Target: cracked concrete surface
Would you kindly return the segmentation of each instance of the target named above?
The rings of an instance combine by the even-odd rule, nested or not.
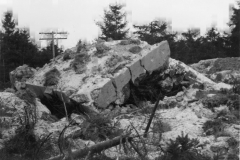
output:
[[[157,47],[152,50],[144,56],[125,67],[117,74],[112,78],[111,79],[112,83],[109,82],[100,89],[101,91],[100,97],[96,100],[94,102],[98,107],[105,108],[111,103],[118,99],[118,98],[122,92],[124,86],[128,84],[130,80],[134,82],[136,78],[138,78],[141,74],[145,74],[147,72],[151,73],[155,70],[161,69],[164,65],[169,59],[170,55],[170,51],[167,41],[162,41],[164,42],[159,43]],[[115,91],[114,93],[113,89],[114,87]]]
[[[129,97],[129,89],[128,85],[131,80],[134,83],[137,78],[147,73],[151,73],[156,70],[163,68],[168,62],[170,55],[170,51],[169,46],[167,41],[162,41],[161,43],[151,46],[144,42],[142,42],[138,45],[143,49],[138,53],[136,54],[129,53],[128,49],[132,45],[120,45],[120,41],[113,42],[105,42],[105,44],[111,48],[102,58],[94,57],[94,54],[86,53],[91,56],[91,60],[86,65],[87,70],[81,74],[74,74],[77,75],[73,78],[69,79],[69,75],[74,75],[73,71],[65,69],[67,67],[71,64],[72,60],[64,61],[61,59],[56,60],[55,64],[50,64],[46,65],[42,68],[35,72],[34,76],[26,81],[27,84],[42,86],[45,77],[41,76],[53,67],[53,66],[57,68],[61,74],[61,78],[59,81],[58,85],[54,86],[54,89],[64,92],[66,95],[80,103],[84,103],[87,105],[93,105],[99,108],[106,108],[109,104],[114,103],[119,104],[123,104],[126,98]],[[122,67],[112,68],[106,65],[106,61],[114,55],[118,55],[123,57],[124,65],[120,65]],[[103,69],[93,71],[93,66],[99,66]],[[118,61],[114,66],[118,66],[123,62]],[[65,68],[61,67],[64,63]]]

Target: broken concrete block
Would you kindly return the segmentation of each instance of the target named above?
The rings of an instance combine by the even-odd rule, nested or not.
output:
[[[94,104],[98,107],[102,108],[106,108],[108,105],[116,100],[116,95],[117,97],[115,87],[114,88],[112,80],[109,80],[102,88],[96,89],[91,92],[91,96],[94,101]]]
[[[27,78],[33,77],[33,76],[36,71],[35,69],[27,66],[28,65],[22,65],[24,66],[20,66],[18,67],[14,70],[9,73],[10,81],[13,87],[14,85],[15,87],[15,83],[16,81],[23,82],[21,81],[26,81]]]
[[[4,122],[6,119],[6,123],[7,122],[13,125],[19,125],[20,123],[20,121],[16,121],[16,119],[20,118],[24,118],[26,116],[25,109],[28,109],[28,113],[31,114],[36,114],[29,108],[33,108],[33,107],[30,103],[26,103],[26,101],[22,99],[21,99],[14,94],[5,92],[1,92],[0,94],[1,104],[2,105],[0,109],[0,121]],[[51,114],[50,110],[45,106],[37,99],[35,105],[37,118],[42,118],[43,113],[50,114]],[[2,121],[3,119],[4,121]]]
[[[151,73],[155,70],[160,69],[158,68],[163,67],[167,60],[169,59],[170,55],[170,51],[169,46],[167,42],[168,41],[164,41],[160,43],[158,47],[153,50],[145,56],[142,58],[141,63],[144,68],[149,72]]]
[[[64,94],[68,97],[69,97],[75,93],[75,90],[70,88],[67,88],[64,92]]]
[[[90,100],[87,95],[83,94],[75,94],[77,95],[72,95],[71,98],[72,99],[76,101],[77,102],[82,103],[86,103],[90,102]]]
[[[38,98],[41,99],[43,96],[46,89],[46,87],[33,85],[31,84],[27,84],[26,82],[26,87],[35,93]]]
[[[138,79],[139,75],[147,73],[146,72],[146,70],[141,66],[141,62],[140,62],[141,60],[140,59],[138,60],[134,63],[128,66],[127,66],[130,71],[131,77],[132,82],[134,83],[136,79],[137,77]]]
[[[130,78],[131,80],[131,75],[129,69],[125,68],[122,70],[121,69],[121,73],[116,76],[112,79],[114,85],[115,85],[117,93],[118,91],[119,93],[128,82],[129,84]]]
[[[166,92],[170,92],[173,87],[173,80],[169,77],[167,77],[167,78],[159,82],[160,87],[161,85],[162,90],[164,90]]]
[[[132,40],[131,44],[119,45],[120,41],[106,42],[99,44],[100,48],[104,45],[112,49],[105,54],[105,56],[94,56],[96,51],[95,46],[90,46],[93,48],[86,52],[86,56],[90,59],[84,62],[86,69],[81,66],[77,66],[84,70],[77,75],[76,72],[68,71],[63,69],[73,63],[70,61],[64,61],[58,58],[57,62],[52,62],[36,72],[36,76],[29,82],[38,85],[42,85],[44,80],[38,75],[42,75],[48,71],[54,65],[61,72],[60,83],[56,86],[55,90],[60,90],[65,93],[72,99],[80,103],[84,103],[88,106],[93,104],[97,106],[95,107],[106,108],[110,103],[123,104],[130,98],[130,90],[129,83],[131,80],[136,87],[140,81],[148,76],[147,72],[151,73],[152,71],[163,69],[168,62],[170,54],[168,43],[165,41],[151,47],[145,42],[141,42],[138,40]],[[128,51],[135,44],[142,48],[140,54],[134,54]],[[38,95],[41,96],[41,89],[37,89]],[[82,62],[81,56],[78,62]],[[67,89],[71,85],[71,90]],[[98,71],[100,67],[102,71]]]
[[[120,92],[117,93],[117,101],[116,99],[115,104],[123,104],[129,99],[130,95],[130,87],[129,83],[125,85]]]

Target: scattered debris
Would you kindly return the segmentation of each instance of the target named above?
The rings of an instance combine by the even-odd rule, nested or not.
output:
[[[10,75],[14,88],[0,93],[0,153],[9,149],[9,145],[3,145],[8,142],[16,155],[20,156],[19,152],[27,153],[21,156],[27,159],[28,152],[32,154],[40,155],[40,151],[45,151],[47,147],[49,152],[40,158],[53,160],[81,158],[88,159],[101,156],[105,159],[149,159],[153,160],[174,159],[180,156],[191,156],[195,159],[210,159],[215,157],[239,159],[239,128],[240,122],[239,109],[239,81],[238,76],[239,65],[235,64],[225,67],[228,62],[238,62],[238,58],[234,59],[229,58],[225,59],[201,61],[192,68],[181,62],[170,58],[170,50],[166,40],[156,45],[152,46],[138,40],[129,39],[120,41],[99,41],[94,45],[86,45],[86,49],[77,51],[77,47],[69,50],[62,57],[37,70],[28,69],[24,66],[12,71]],[[24,149],[17,151],[18,146],[11,142],[19,140]],[[131,50],[137,51],[142,54],[133,54]],[[29,70],[30,75],[22,70]],[[29,124],[31,129],[26,129]]]

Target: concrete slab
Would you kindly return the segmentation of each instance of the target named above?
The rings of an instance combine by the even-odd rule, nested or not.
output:
[[[164,66],[164,65],[170,56],[170,49],[167,41],[164,41],[157,45],[159,46],[153,50],[145,56],[142,58],[141,63],[144,68],[149,72],[151,73],[155,70],[159,69],[160,67]]]
[[[128,84],[131,79],[131,75],[129,69],[125,68],[124,69],[120,71],[122,72],[113,78],[112,79],[112,80],[115,85],[117,93],[118,92],[122,91],[123,87],[127,84]]]
[[[109,80],[102,88],[96,89],[91,92],[91,96],[94,101],[94,104],[98,107],[102,108],[106,108],[109,104],[115,101],[117,97],[115,87],[113,85],[112,80]]]
[[[138,79],[139,75],[147,73],[146,72],[146,71],[141,65],[141,61],[140,59],[138,60],[132,64],[127,66],[128,67],[130,71],[131,77],[132,82],[134,83],[137,77]]]

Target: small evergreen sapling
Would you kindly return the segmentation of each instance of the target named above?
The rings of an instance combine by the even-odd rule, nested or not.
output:
[[[205,160],[209,159],[200,153],[200,151],[196,148],[202,147],[202,146],[197,139],[190,139],[187,134],[184,136],[183,132],[182,135],[177,137],[175,140],[170,140],[170,143],[168,143],[168,146],[163,156],[157,158],[157,160]]]

